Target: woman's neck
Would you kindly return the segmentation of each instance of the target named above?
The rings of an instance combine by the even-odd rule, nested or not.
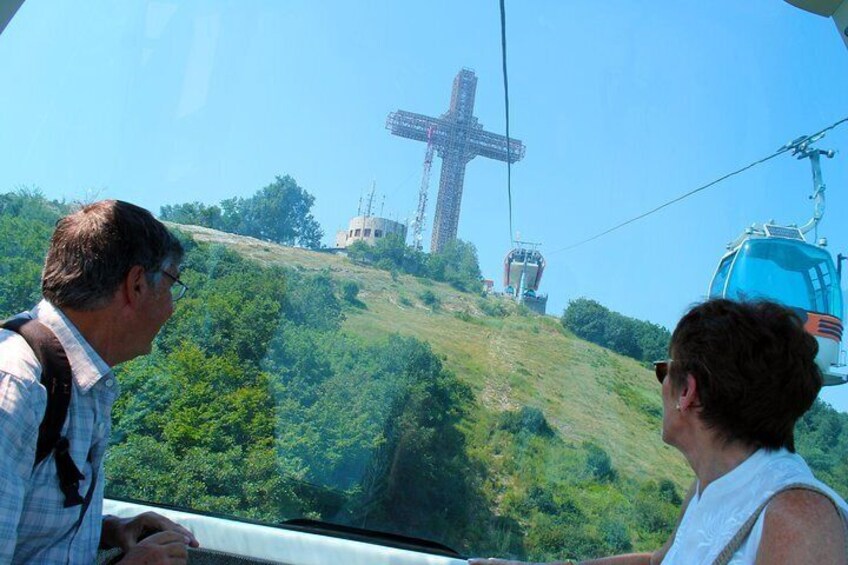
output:
[[[730,472],[750,457],[758,449],[753,446],[737,442],[728,443],[722,438],[718,438],[712,435],[704,440],[697,447],[690,450],[686,450],[685,454],[699,481],[699,494],[703,492],[708,485]]]

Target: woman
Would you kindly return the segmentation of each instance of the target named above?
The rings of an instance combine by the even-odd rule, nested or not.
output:
[[[848,564],[848,504],[831,489],[814,478],[803,459],[795,453],[793,432],[796,421],[810,408],[823,383],[815,358],[818,348],[815,339],[804,331],[802,321],[790,310],[769,302],[741,303],[714,299],[695,307],[684,316],[673,333],[670,346],[671,359],[655,363],[657,376],[662,386],[663,412],[662,439],[682,452],[697,478],[684,503],[675,531],[663,547],[652,553],[623,555],[580,562],[587,565],[756,564],[817,563]],[[498,559],[471,559],[471,565],[507,565],[517,563]]]

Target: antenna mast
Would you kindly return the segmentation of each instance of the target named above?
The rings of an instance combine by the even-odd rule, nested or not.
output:
[[[365,212],[366,217],[372,217],[372,210],[376,187],[376,181],[372,181],[372,189],[368,197],[367,204]]]
[[[431,169],[434,152],[433,138],[434,126],[430,126],[427,131],[427,147],[425,155],[421,185],[419,191],[418,205],[413,223],[413,246],[420,251],[423,247],[423,233],[425,220],[427,197],[431,173]]]

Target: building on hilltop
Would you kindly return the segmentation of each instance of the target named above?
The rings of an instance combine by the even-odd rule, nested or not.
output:
[[[406,240],[407,227],[402,223],[388,219],[372,216],[358,215],[350,220],[348,230],[339,230],[336,235],[335,247],[339,249],[346,248],[357,241],[363,241],[373,246],[378,239],[385,237],[390,234],[395,234],[402,240]]]
[[[345,249],[357,241],[363,241],[368,244],[373,245],[380,239],[392,234],[397,235],[402,241],[406,241],[407,227],[404,223],[373,215],[372,211],[376,185],[372,185],[372,189],[368,197],[363,211],[363,203],[361,197],[357,215],[350,220],[347,230],[339,230],[336,234],[335,249]]]

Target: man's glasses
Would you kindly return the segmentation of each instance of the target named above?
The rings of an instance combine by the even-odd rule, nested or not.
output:
[[[660,360],[654,362],[655,375],[659,383],[662,384],[668,375],[670,365],[672,360],[670,359],[666,359]]]
[[[172,298],[173,302],[178,300],[185,296],[185,295],[188,290],[188,286],[183,283],[180,279],[166,271],[162,270],[161,272],[173,281],[173,283],[170,288]]]

